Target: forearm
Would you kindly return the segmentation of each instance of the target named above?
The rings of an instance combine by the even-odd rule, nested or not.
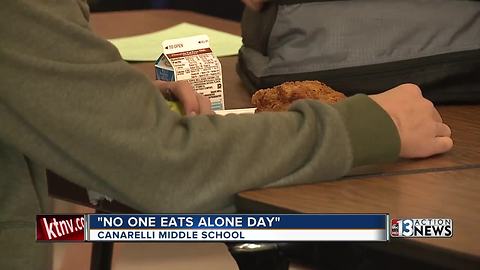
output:
[[[107,115],[107,110],[97,114],[90,113],[90,109],[80,107],[77,111],[72,111],[73,105],[62,109],[49,106],[15,104],[19,111],[2,113],[3,121],[9,129],[2,131],[2,139],[12,143],[32,159],[59,173],[68,179],[88,188],[99,191],[144,211],[188,211],[220,209],[231,203],[232,196],[239,191],[269,185],[280,185],[304,183],[337,178],[348,172],[354,160],[352,140],[341,114],[332,107],[311,102],[296,104],[298,112],[235,116],[204,116],[189,118],[181,118],[163,108],[163,100],[152,96],[145,99],[158,100],[149,106],[131,105],[142,110],[145,114],[128,122],[131,113],[135,114],[136,109],[125,110],[126,114]],[[396,153],[390,149],[385,149],[376,155],[365,153],[374,162],[382,158],[393,158]],[[123,123],[116,124],[108,118],[114,118]],[[50,95],[51,100],[61,100]],[[33,107],[39,110],[30,110],[26,107]]]

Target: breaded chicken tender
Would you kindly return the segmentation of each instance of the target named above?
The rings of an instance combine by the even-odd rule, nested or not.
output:
[[[256,112],[269,111],[286,111],[293,102],[300,99],[314,99],[326,103],[332,104],[346,98],[344,94],[336,91],[323,83],[318,81],[296,81],[294,82],[286,82],[280,85],[271,88],[258,90],[252,97],[252,104],[257,108]]]

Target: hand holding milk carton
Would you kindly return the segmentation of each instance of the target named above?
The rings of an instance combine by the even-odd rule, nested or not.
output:
[[[202,94],[210,99],[213,111],[224,110],[224,101],[222,75],[221,65],[219,60],[212,52],[209,45],[209,39],[207,35],[199,35],[185,38],[167,40],[162,43],[163,52],[155,63],[156,78],[159,80],[170,81],[176,81],[187,80],[198,93]]]

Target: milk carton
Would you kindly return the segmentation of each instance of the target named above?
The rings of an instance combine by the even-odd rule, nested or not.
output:
[[[197,92],[206,96],[210,99],[212,106],[212,110],[224,110],[224,101],[222,75],[221,65],[219,61],[212,52],[209,45],[209,39],[207,35],[199,35],[185,38],[167,40],[162,43],[163,52],[155,63],[156,77],[158,80],[175,81],[187,80]]]

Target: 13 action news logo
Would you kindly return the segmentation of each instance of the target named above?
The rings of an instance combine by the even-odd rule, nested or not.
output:
[[[453,223],[451,219],[442,219],[425,218],[421,219],[391,219],[391,236],[394,237],[452,237],[453,231]]]

